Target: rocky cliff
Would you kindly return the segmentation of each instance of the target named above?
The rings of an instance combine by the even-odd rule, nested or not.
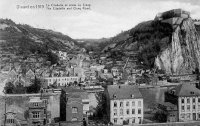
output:
[[[196,30],[193,20],[190,18],[186,18],[182,20],[182,22],[175,27],[174,27],[171,39],[171,44],[167,45],[169,46],[161,52],[160,53],[156,58],[155,61],[155,65],[160,69],[165,70],[166,73],[173,74],[187,74],[192,73],[196,69],[198,68],[199,70],[200,58],[200,41],[199,36]],[[173,24],[172,24],[173,26],[175,25]]]
[[[129,37],[119,41],[113,42],[114,46],[109,50],[122,50],[125,52],[133,51],[138,52],[138,60],[144,67],[146,69],[158,68],[163,70],[169,74],[189,74],[194,72],[194,71],[199,69],[200,65],[200,26],[190,17],[190,13],[181,9],[176,9],[168,11],[161,13],[159,13],[154,20],[147,21],[140,23],[133,28],[129,30]]]

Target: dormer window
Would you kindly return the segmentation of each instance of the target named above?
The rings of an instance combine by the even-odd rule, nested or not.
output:
[[[114,100],[116,97],[115,93],[113,96]]]
[[[171,94],[175,94],[175,90],[171,90]]]
[[[134,98],[134,94],[131,94],[131,98]]]
[[[193,90],[192,92],[189,93],[194,94]]]

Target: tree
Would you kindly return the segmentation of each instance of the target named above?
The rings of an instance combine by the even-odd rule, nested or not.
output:
[[[13,91],[15,91],[12,93],[19,94],[24,94],[25,92],[25,87],[23,85],[19,84],[20,85],[16,85],[16,86]]]
[[[29,117],[29,111],[27,110],[25,111],[24,112],[24,118],[27,120]]]
[[[13,84],[11,82],[7,82],[9,83],[6,83],[4,89],[6,94],[10,94],[14,93],[14,88],[15,88]]]
[[[107,108],[106,95],[104,93],[100,92],[95,95],[97,100],[98,104],[96,108],[96,115],[95,113],[96,118],[97,118],[104,121],[106,123],[108,123],[109,122],[108,117],[107,110],[106,112]]]
[[[162,110],[157,110],[154,116],[154,119],[161,123],[162,122],[167,122],[167,112],[166,112]]]
[[[27,88],[27,93],[38,93],[40,91],[41,85],[41,81],[35,77],[34,82],[33,80],[33,84],[28,87]]]
[[[51,52],[47,52],[48,60],[49,61],[51,61],[51,65],[58,63],[59,59],[57,55]]]

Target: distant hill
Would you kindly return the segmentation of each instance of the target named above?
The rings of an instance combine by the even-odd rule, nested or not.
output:
[[[13,54],[13,55],[25,57],[31,55],[31,54],[46,55],[48,56],[48,52],[63,51],[67,52],[71,52],[80,50],[79,45],[78,47],[77,42],[68,36],[61,33],[50,30],[44,29],[35,28],[25,24],[17,24],[11,20],[9,19],[0,19],[0,48],[1,54]]]
[[[129,31],[122,31],[122,32],[113,37],[109,38],[93,39],[77,39],[76,41],[78,42],[80,46],[85,48],[89,51],[101,52],[101,51],[105,50],[111,46],[113,45],[111,44],[115,44],[121,41],[123,41],[127,39],[129,35]]]

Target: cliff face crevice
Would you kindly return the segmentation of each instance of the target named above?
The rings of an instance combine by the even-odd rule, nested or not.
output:
[[[188,19],[184,19],[176,28],[175,26],[172,34],[171,43],[164,51],[163,51],[156,57],[155,61],[155,65],[160,69],[165,70],[166,73],[171,74],[189,74],[196,70],[195,69],[200,67],[199,65],[200,63],[200,41],[199,36],[197,32],[193,21],[191,18],[186,18]]]

